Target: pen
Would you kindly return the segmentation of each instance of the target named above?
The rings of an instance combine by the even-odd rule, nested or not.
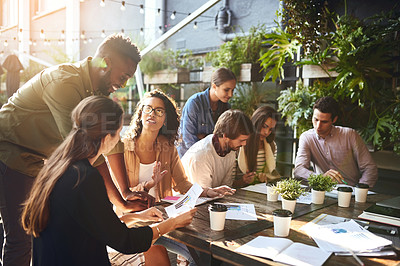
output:
[[[359,265],[364,266],[364,264],[354,252],[350,249],[348,249],[351,254],[354,258],[359,264]]]
[[[348,185],[348,183],[343,179],[340,180],[345,184]]]

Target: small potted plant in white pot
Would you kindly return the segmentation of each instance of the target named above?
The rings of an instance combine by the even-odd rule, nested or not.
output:
[[[293,214],[295,209],[297,199],[302,195],[305,193],[305,189],[301,187],[301,185],[300,181],[293,178],[290,178],[286,179],[276,182],[275,192],[280,194],[282,198],[282,209],[286,209],[291,211]]]
[[[309,186],[312,188],[312,203],[317,204],[324,204],[325,194],[326,191],[330,192],[337,183],[331,179],[331,177],[321,174],[311,174],[308,179]]]

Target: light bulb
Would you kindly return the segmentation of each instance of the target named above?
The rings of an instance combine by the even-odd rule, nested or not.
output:
[[[45,39],[45,36],[44,31],[42,28],[40,32],[40,37],[41,39]]]
[[[122,1],[121,4],[120,10],[123,11],[125,11],[126,10],[125,1]]]
[[[140,10],[138,11],[142,14],[144,14],[144,6],[142,5],[140,5]]]
[[[65,31],[63,30],[61,30],[61,34],[60,37],[61,39],[65,39]]]
[[[173,11],[170,17],[173,21],[176,17],[176,11]]]
[[[142,27],[140,30],[140,35],[143,36],[144,34],[144,29]]]
[[[100,6],[103,7],[105,7],[105,0],[101,0],[100,2]]]
[[[80,37],[81,39],[85,39],[86,38],[85,35],[85,31],[82,31]]]
[[[8,45],[8,43],[6,39],[3,44],[6,48]]]
[[[198,26],[197,27],[197,22],[194,22],[193,29],[197,30]]]
[[[161,34],[163,33],[162,28],[162,26],[159,26],[158,32]]]
[[[158,7],[156,15],[159,16],[161,12],[161,9],[159,8]]]
[[[106,37],[105,30],[102,30],[101,37],[104,38]]]

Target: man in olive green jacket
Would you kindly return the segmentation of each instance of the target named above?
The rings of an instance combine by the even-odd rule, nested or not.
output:
[[[25,234],[20,222],[21,205],[26,198],[29,192],[35,177],[42,167],[46,159],[64,139],[72,128],[72,122],[70,116],[72,109],[83,99],[91,95],[107,95],[124,86],[127,80],[133,76],[141,59],[138,49],[129,39],[119,35],[111,35],[100,44],[93,58],[90,57],[73,64],[67,63],[48,68],[42,71],[22,86],[0,110],[0,208],[5,234],[5,242],[3,256],[3,265],[15,265],[22,266],[30,264],[31,237]],[[116,205],[128,211],[146,208],[133,202],[123,199],[113,183],[104,159],[97,167],[104,178],[110,200]]]

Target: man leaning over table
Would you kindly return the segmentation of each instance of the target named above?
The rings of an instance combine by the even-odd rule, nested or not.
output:
[[[85,98],[92,95],[108,95],[125,84],[128,79],[132,77],[141,58],[138,50],[131,40],[120,35],[111,35],[100,44],[93,58],[89,57],[74,64],[67,63],[45,69],[22,86],[0,110],[0,208],[5,234],[5,241],[3,255],[3,264],[21,266],[30,265],[31,253],[31,237],[24,232],[20,223],[21,207],[31,188],[35,177],[43,166],[45,160],[62,142],[72,128],[71,112],[78,103]],[[122,198],[112,180],[104,159],[97,168],[103,176],[109,197],[114,204],[128,211],[142,209],[148,207],[142,201],[138,202],[128,201]],[[138,195],[130,195],[136,198],[142,198],[142,194]]]
[[[295,163],[294,176],[306,179],[313,173],[323,174],[331,177],[335,181],[339,183],[346,183],[354,187],[357,183],[365,183],[372,187],[375,185],[378,177],[377,167],[372,158],[365,144],[357,132],[353,129],[334,125],[338,118],[339,105],[334,98],[328,96],[318,99],[314,105],[312,118],[313,128],[301,134],[299,141],[299,146]],[[314,170],[309,170],[312,164]]]
[[[233,182],[232,173],[236,156],[236,151],[241,147],[245,145],[249,135],[253,133],[254,129],[251,121],[242,111],[236,110],[227,110],[219,118],[216,123],[213,133],[191,146],[181,159],[183,165],[186,173],[192,183],[197,183],[203,187],[217,187],[223,185],[232,186]],[[253,179],[253,173],[243,175],[243,179]]]

